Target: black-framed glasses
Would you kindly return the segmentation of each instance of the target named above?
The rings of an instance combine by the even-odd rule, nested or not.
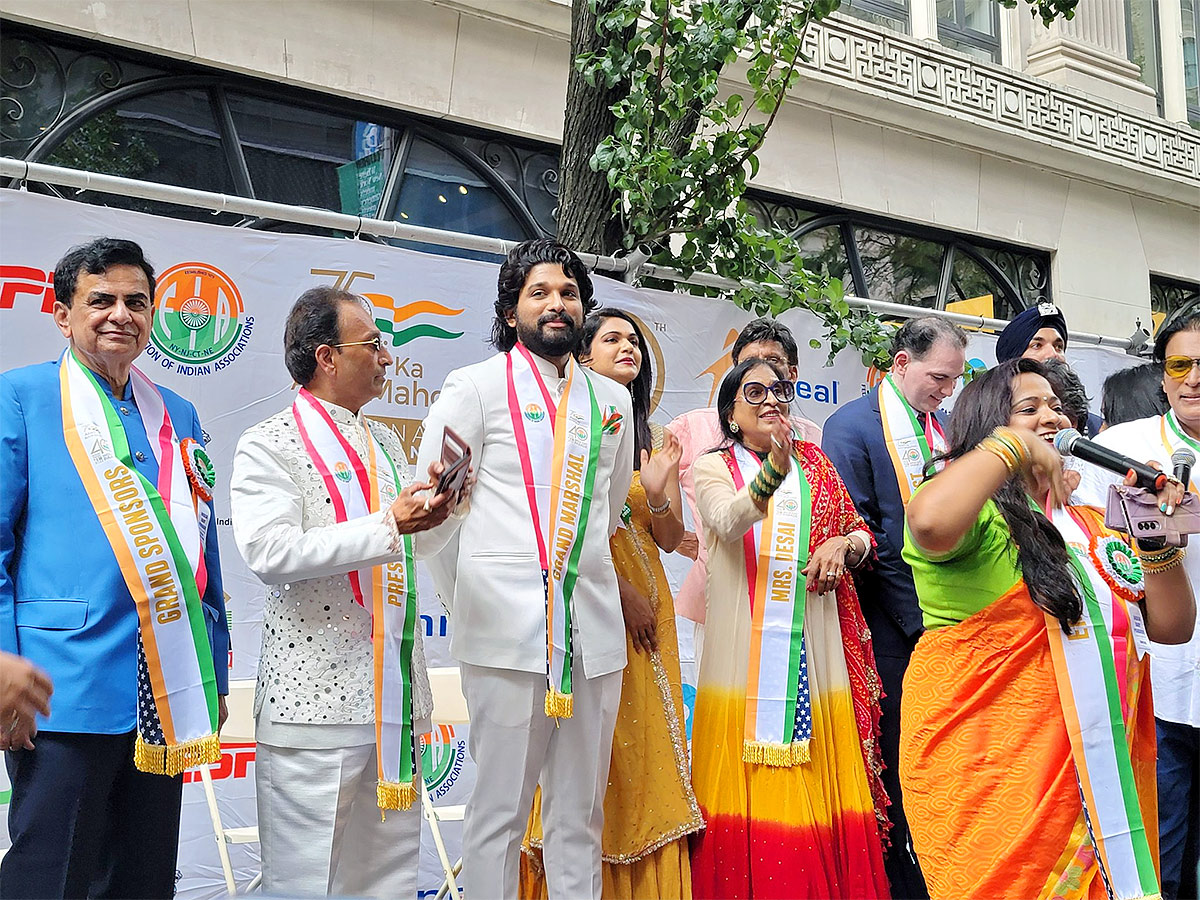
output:
[[[789,403],[795,398],[795,386],[792,382],[780,380],[768,385],[753,381],[745,382],[742,386],[742,398],[747,403],[753,406],[761,405],[766,399],[769,391],[780,403]]]
[[[383,340],[381,335],[379,335],[369,340],[340,343],[329,345],[335,348],[340,348],[354,346],[371,346],[374,353],[379,354],[384,348]]]

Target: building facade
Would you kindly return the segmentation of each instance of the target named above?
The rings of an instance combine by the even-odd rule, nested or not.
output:
[[[762,148],[753,194],[758,214],[798,235],[811,256],[859,297],[1005,317],[1048,298],[1062,306],[1073,328],[1121,337],[1197,296],[1200,279],[1200,103],[1196,41],[1200,0],[1081,0],[1074,20],[1045,27],[1024,7],[1007,10],[991,0],[847,0],[840,11],[808,32],[808,64]],[[569,47],[570,9],[565,0],[225,0],[0,0],[0,154],[153,181],[509,239],[553,234]],[[254,228],[292,229],[288,224],[86,192],[80,200]],[[724,78],[731,93],[742,83],[736,66]]]

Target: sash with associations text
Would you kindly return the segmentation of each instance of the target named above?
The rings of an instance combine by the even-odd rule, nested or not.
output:
[[[396,560],[347,574],[356,603],[371,610],[375,695],[375,719],[378,767],[377,803],[381,809],[410,809],[417,796],[417,741],[414,733],[411,665],[417,617],[417,581],[411,535],[401,535],[403,550]],[[400,478],[394,462],[368,426],[362,424],[368,457],[365,463],[320,402],[305,389],[301,389],[291,408],[305,449],[321,477],[331,499],[337,523],[360,518],[387,509],[400,493]]]

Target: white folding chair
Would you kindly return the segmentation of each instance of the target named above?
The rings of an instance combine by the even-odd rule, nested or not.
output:
[[[429,675],[434,704],[432,720],[435,729],[439,724],[454,725],[469,723],[469,718],[465,698],[462,691],[460,672],[457,667],[430,668]],[[443,883],[437,895],[438,900],[449,894],[455,898],[459,897],[456,877],[461,871],[462,859],[451,865],[438,824],[444,821],[463,821],[465,805],[435,806],[422,777],[420,787],[424,818],[428,823],[445,876]]]
[[[227,844],[257,843],[259,839],[257,826],[226,828],[222,824],[209,765],[198,767],[208,807],[228,894],[232,896],[236,894],[236,886]],[[253,708],[255,680],[230,681],[227,699],[228,717],[221,734],[222,740],[231,743],[253,743],[255,739],[255,726]],[[261,870],[248,885],[246,892],[250,893],[260,885],[262,877]]]

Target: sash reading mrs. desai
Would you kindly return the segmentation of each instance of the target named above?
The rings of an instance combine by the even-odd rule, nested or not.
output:
[[[402,535],[403,558],[347,574],[356,603],[371,610],[374,665],[375,722],[378,766],[377,804],[382,809],[410,809],[417,796],[417,742],[414,734],[411,666],[417,616],[417,583],[411,535]],[[321,477],[331,500],[337,523],[360,518],[387,508],[399,495],[400,481],[394,462],[369,428],[364,428],[368,457],[366,465],[356,450],[349,444],[323,406],[310,392],[302,388],[291,408],[305,449]]]
[[[926,426],[922,428],[916,414],[889,374],[880,384],[878,395],[885,442],[896,474],[903,503],[907,505],[915,488],[921,483],[927,465],[934,456],[945,452],[947,448],[946,440],[933,414],[926,414]]]
[[[1047,628],[1056,679],[1084,806],[1087,827],[1097,851],[1101,875],[1109,895],[1116,900],[1160,897],[1159,886],[1136,789],[1127,732],[1132,716],[1127,700],[1128,658],[1144,635],[1144,624],[1136,602],[1143,594],[1141,563],[1122,540],[1112,535],[1093,535],[1070,509],[1054,510],[1051,518],[1068,545],[1073,578],[1083,600],[1083,616],[1068,635],[1063,632],[1057,619],[1046,613]]]
[[[548,688],[544,704],[547,717],[564,718],[572,716],[572,602],[584,540],[591,509],[602,431],[601,414],[589,376],[573,359],[568,362],[566,387],[562,399],[555,404],[529,351],[519,343],[506,355],[507,399],[537,544],[546,596],[548,656]]]
[[[747,684],[743,761],[783,767],[809,762],[812,731],[811,701],[803,627],[807,596],[806,579],[801,572],[808,564],[811,533],[811,490],[798,458],[793,457],[791,468],[769,502],[765,516],[748,531],[743,540],[752,619]],[[736,443],[724,456],[738,491],[757,476],[761,463],[752,453]]]
[[[190,488],[179,440],[158,388],[136,368],[130,369],[130,384],[159,468],[158,485],[151,484],[134,465],[123,423],[94,376],[68,349],[60,360],[59,375],[65,443],[137,608],[139,623],[139,692],[134,762],[139,771],[174,776],[193,766],[220,760],[216,676],[200,598],[206,584],[201,529],[207,532],[208,506],[197,502]]]

